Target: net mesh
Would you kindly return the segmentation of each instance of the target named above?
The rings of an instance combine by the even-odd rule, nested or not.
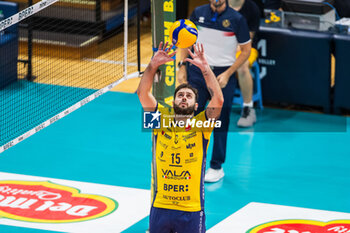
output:
[[[124,0],[61,0],[50,5],[16,24],[1,31],[0,38],[0,123],[0,146],[5,144],[34,128],[37,132],[44,127],[43,123],[49,119],[54,123],[54,116],[87,97],[122,78],[124,74]],[[128,74],[137,71],[137,16],[137,1],[129,0],[128,53]],[[0,2],[0,20],[3,26],[5,21],[19,10],[19,18],[31,13],[31,9],[28,5],[27,1],[17,0],[18,3]],[[48,4],[50,0],[37,3],[39,4]],[[81,107],[86,102],[80,102]]]

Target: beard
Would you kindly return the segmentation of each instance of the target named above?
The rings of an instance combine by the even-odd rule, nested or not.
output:
[[[176,115],[192,115],[194,113],[195,109],[195,105],[189,106],[186,108],[181,108],[180,105],[178,105],[174,104],[174,111]]]

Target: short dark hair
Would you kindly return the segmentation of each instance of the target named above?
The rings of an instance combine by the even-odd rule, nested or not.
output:
[[[174,99],[175,99],[177,92],[181,89],[186,88],[190,89],[194,92],[195,96],[196,103],[197,101],[198,103],[198,90],[190,85],[191,84],[185,83],[184,83],[180,85],[175,89],[174,95]]]

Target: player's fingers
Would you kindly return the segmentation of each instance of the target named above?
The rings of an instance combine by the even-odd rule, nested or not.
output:
[[[167,52],[173,49],[174,45],[173,47],[173,44],[171,44],[164,50]]]
[[[167,51],[168,42],[166,42],[163,48],[164,51]]]
[[[194,58],[195,55],[194,55],[190,49],[188,49],[188,51],[191,57]]]
[[[202,43],[201,44],[201,52],[204,53],[204,47]]]
[[[176,53],[178,51],[175,51],[170,54],[168,55],[171,57],[173,57]]]
[[[161,50],[163,46],[163,42],[161,41],[159,45],[158,50]]]
[[[201,53],[200,44],[198,43],[197,42],[196,47],[198,54]]]
[[[194,49],[195,54],[198,54],[198,48],[196,43],[193,47]]]
[[[194,64],[192,59],[187,58],[183,60],[186,62],[189,62],[193,64]]]

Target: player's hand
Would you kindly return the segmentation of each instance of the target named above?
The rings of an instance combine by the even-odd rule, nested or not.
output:
[[[219,84],[222,89],[225,88],[229,80],[231,75],[230,75],[226,72],[224,72],[220,74],[217,78]]]
[[[169,54],[169,52],[173,46],[173,44],[170,44],[170,46],[168,46],[168,42],[165,43],[163,47],[163,42],[160,42],[158,49],[158,50],[154,55],[152,58],[151,63],[153,66],[158,67],[161,65],[166,64],[166,63],[175,60],[172,58],[176,53],[176,51],[173,52]]]
[[[204,52],[203,44],[196,44],[193,46],[195,54],[194,52],[193,54],[189,48],[188,51],[192,59],[188,58],[185,59],[185,61],[189,62],[198,67],[202,72],[206,70],[208,66],[208,62],[207,61]]]

